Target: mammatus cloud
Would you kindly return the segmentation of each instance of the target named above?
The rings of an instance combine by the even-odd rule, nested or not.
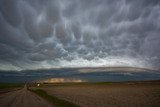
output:
[[[76,67],[121,66],[141,67],[159,69],[160,67],[160,27],[160,4],[159,0],[99,0],[93,0],[89,1],[83,0],[34,0],[1,0],[0,3],[0,70],[16,70],[35,69],[46,68],[69,67]]]

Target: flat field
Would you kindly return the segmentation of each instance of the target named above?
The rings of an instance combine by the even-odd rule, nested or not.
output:
[[[148,81],[146,82],[131,82],[111,83],[94,83],[71,84],[43,84],[37,89],[41,89],[45,91],[50,95],[56,96],[57,97],[74,103],[81,106],[82,107],[160,107],[160,81]]]

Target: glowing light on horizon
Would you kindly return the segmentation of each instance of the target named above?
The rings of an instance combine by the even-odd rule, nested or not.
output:
[[[78,79],[74,79],[60,78],[49,78],[49,79],[37,81],[40,83],[73,83],[71,82],[75,83],[88,82],[86,80]]]

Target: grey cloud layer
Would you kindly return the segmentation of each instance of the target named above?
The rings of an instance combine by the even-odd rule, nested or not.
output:
[[[160,68],[160,4],[159,0],[97,0],[28,0],[1,0],[0,3],[0,69],[15,69],[13,70],[29,69],[48,68],[48,67],[65,65],[64,63],[68,63],[71,61],[75,60],[76,63],[79,59],[83,62],[87,61],[91,61],[96,58],[101,61],[101,59],[105,59],[113,57],[120,57],[130,59],[136,59],[137,63],[140,61],[144,62],[144,66],[152,65],[152,67],[156,68]],[[121,61],[118,63],[124,63]],[[64,61],[63,63],[60,61]]]

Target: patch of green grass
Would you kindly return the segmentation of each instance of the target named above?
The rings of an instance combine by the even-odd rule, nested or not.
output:
[[[54,105],[58,107],[81,107],[71,102],[64,100],[57,98],[59,97],[52,96],[48,94],[46,93],[48,92],[44,92],[46,91],[39,89],[35,89],[37,90],[30,90],[33,92],[37,94],[50,102]]]
[[[22,87],[24,86],[24,84],[20,84],[12,83],[0,83],[0,89],[15,88]]]

